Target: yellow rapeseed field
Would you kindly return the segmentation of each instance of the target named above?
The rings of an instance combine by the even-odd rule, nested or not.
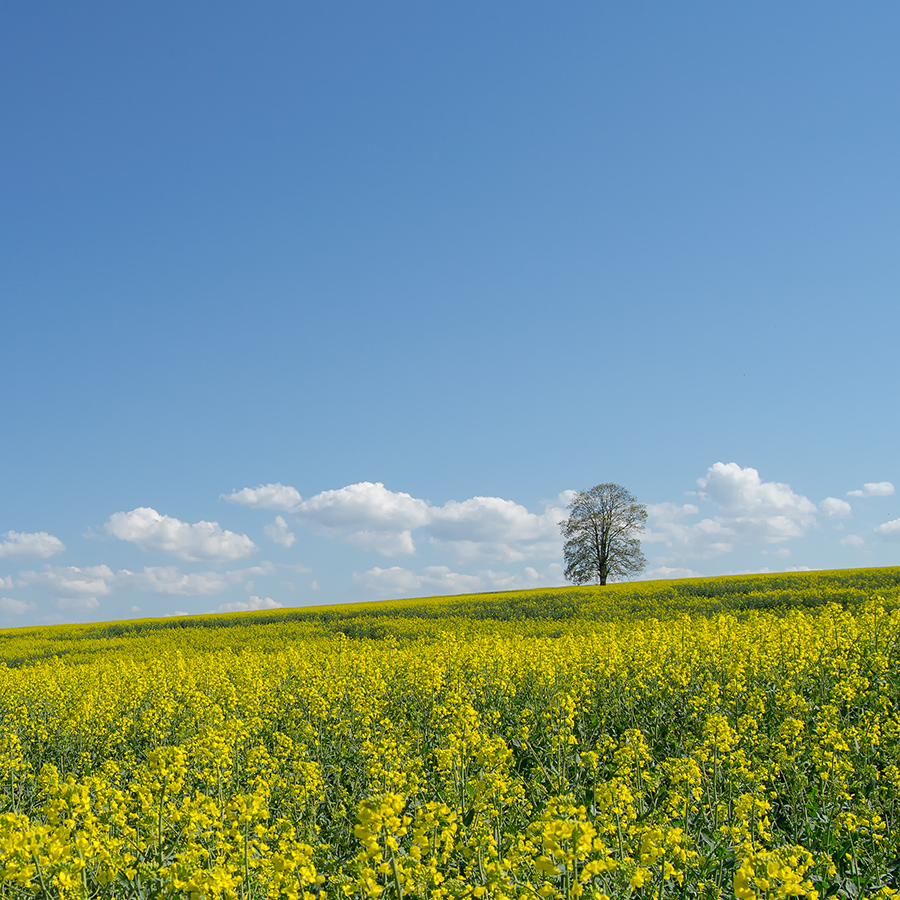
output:
[[[279,612],[0,631],[0,898],[392,898],[782,898],[887,898],[900,896],[900,568],[628,584],[283,611]]]

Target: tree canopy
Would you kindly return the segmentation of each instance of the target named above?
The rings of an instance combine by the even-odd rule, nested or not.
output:
[[[639,573],[647,565],[637,536],[643,531],[647,515],[646,505],[637,502],[636,498],[622,486],[612,483],[605,483],[577,493],[567,507],[571,512],[568,518],[559,523],[564,538],[565,578],[577,584],[596,582],[604,586],[609,578],[620,578]]]

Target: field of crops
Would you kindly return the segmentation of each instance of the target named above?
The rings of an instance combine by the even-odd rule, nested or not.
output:
[[[0,632],[0,897],[217,898],[544,898],[886,898],[900,895],[900,568],[641,583],[320,608]]]

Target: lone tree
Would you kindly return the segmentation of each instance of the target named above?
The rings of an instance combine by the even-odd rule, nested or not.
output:
[[[595,581],[604,586],[609,577],[623,577],[640,572],[647,564],[636,535],[643,531],[647,515],[646,506],[637,502],[631,493],[618,484],[606,483],[577,493],[567,508],[572,511],[569,517],[559,523],[564,538],[565,578],[578,585]]]

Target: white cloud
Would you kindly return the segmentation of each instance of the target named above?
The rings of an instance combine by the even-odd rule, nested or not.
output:
[[[709,468],[705,477],[698,479],[698,496],[718,506],[731,516],[742,518],[784,517],[794,519],[811,518],[815,512],[815,505],[806,498],[793,492],[789,485],[776,482],[762,482],[757,470],[751,467],[742,468],[736,463],[724,463],[718,462]]]
[[[66,546],[56,537],[46,532],[24,533],[9,531],[0,536],[0,558],[20,559],[31,558],[45,559],[64,551]]]
[[[543,574],[532,567],[525,567],[521,572],[513,573],[490,570],[481,570],[473,574],[456,572],[445,566],[426,566],[419,573],[397,566],[386,568],[375,567],[363,573],[354,573],[353,580],[357,587],[386,598],[415,594],[432,594],[439,595],[482,592],[489,590],[513,590],[560,584],[564,582],[562,566],[552,563]]]
[[[113,585],[115,589],[143,593],[168,595],[197,596],[209,595],[224,592],[235,579],[218,573],[210,572],[183,573],[176,566],[168,567],[146,567],[139,573],[122,570],[117,573]]]
[[[304,500],[296,489],[277,484],[244,489],[225,496],[227,500],[261,508],[283,508],[321,533],[342,539],[364,550],[387,556],[413,555],[416,551],[415,530],[424,528],[432,541],[450,550],[464,563],[517,562],[532,558],[550,558],[560,555],[562,543],[557,523],[568,515],[565,507],[574,492],[569,491],[544,504],[543,512],[535,514],[516,502],[497,497],[478,496],[462,501],[451,500],[439,507],[406,493],[389,490],[380,482],[360,482],[337,489],[324,491]],[[276,521],[276,525],[266,527],[266,533],[275,541],[288,527]]]
[[[13,590],[13,581],[11,576],[0,576],[0,589]]]
[[[850,516],[852,509],[849,503],[839,498],[828,497],[819,503],[819,508],[824,514],[830,518],[836,518]]]
[[[261,598],[255,595],[250,597],[248,601],[236,601],[220,605],[215,611],[219,613],[250,611],[256,611],[266,609],[282,608],[282,604],[269,597]]]
[[[677,504],[669,502],[647,505],[648,517],[653,518],[662,519],[668,521],[675,521],[683,519],[688,516],[699,514],[699,509],[696,505],[688,503],[684,504]]]
[[[660,566],[652,569],[646,570],[637,577],[637,580],[650,580],[667,579],[690,578],[702,577],[701,573],[699,573],[692,569],[684,567],[678,567]]]
[[[278,568],[270,561],[263,561],[256,565],[241,569],[230,570],[225,574],[232,580],[239,581],[251,576],[270,576],[276,574]],[[303,567],[299,567],[304,571],[310,571]],[[283,568],[290,568],[287,565]]]
[[[509,573],[504,571],[482,570],[478,572],[483,584],[482,590],[516,590],[552,586],[560,586],[566,584],[563,566],[558,563],[550,563],[542,573],[534,567],[528,565],[518,572]]]
[[[65,598],[60,598],[53,603],[58,610],[68,612],[78,612],[82,613],[94,610],[100,606],[97,597],[85,597]]]
[[[5,597],[0,599],[0,613],[7,615],[19,616],[35,609],[35,604],[20,600]]]
[[[377,566],[362,573],[353,572],[353,583],[366,590],[386,596],[402,595],[418,590],[421,585],[421,578],[413,572],[400,566],[394,566],[385,569]]]
[[[900,539],[900,518],[875,526],[875,532],[890,540]]]
[[[295,543],[296,537],[289,529],[287,522],[282,516],[276,516],[275,522],[264,527],[264,533],[275,543],[285,547],[290,547]]]
[[[854,534],[848,535],[841,540],[841,545],[852,547],[860,547],[864,545],[864,540],[861,536]]]
[[[802,536],[815,521],[816,507],[809,499],[792,491],[789,485],[776,482],[763,482],[757,470],[751,467],[743,468],[736,463],[716,462],[698,482],[697,498],[718,508],[718,514],[695,522],[689,521],[690,517],[699,513],[697,505],[664,503],[648,506],[648,530],[642,539],[650,544],[663,544],[672,552],[671,556],[657,559],[660,564],[667,565],[686,557],[706,559],[732,552],[738,544],[777,543]]]
[[[463,563],[493,562],[510,563],[539,558],[552,558],[560,555],[563,546],[558,523],[569,515],[564,505],[570,500],[571,491],[546,503],[544,513],[536,514],[519,504],[502,498],[477,496],[464,501],[449,501],[442,506],[431,508],[431,519],[427,527],[433,543],[450,547]]]
[[[230,560],[242,558],[256,551],[257,547],[249,537],[222,529],[217,522],[202,521],[192,524],[159,513],[151,508],[143,507],[127,512],[118,512],[112,515],[104,526],[106,531],[114,537],[133,543],[144,551],[168,553],[188,561],[211,560]]]
[[[175,596],[206,596],[222,593],[252,575],[273,575],[277,571],[273,563],[264,563],[259,566],[222,573],[212,571],[184,572],[175,566],[145,567],[138,573],[125,569],[115,572],[106,565],[80,568],[47,566],[43,572],[30,571],[20,572],[17,584],[22,587],[40,587],[59,597],[74,595],[95,597],[122,593],[153,594]]]
[[[398,531],[412,530],[429,522],[429,506],[426,501],[412,497],[409,493],[389,491],[382,483],[361,482],[335,490],[324,491],[302,502],[295,511],[300,517],[326,528],[348,528],[353,530]]]
[[[649,544],[661,543],[674,550],[679,557],[685,556],[702,559],[706,559],[729,553],[735,548],[736,531],[722,519],[705,518],[698,522],[692,523],[682,521],[683,512],[663,511],[648,518],[649,527],[642,537],[642,541]]]
[[[429,526],[430,533],[439,540],[451,541],[458,540],[495,542],[529,540],[544,537],[549,533],[558,533],[558,519],[535,515],[518,503],[497,497],[478,496],[462,501],[449,501],[441,507],[432,508]]]
[[[483,590],[484,580],[484,574],[473,574],[454,572],[447,566],[426,566],[419,577],[421,582],[420,587],[441,594],[446,594],[476,592]]]
[[[792,491],[788,484],[761,481],[758,471],[751,467],[742,468],[736,463],[716,463],[709,468],[705,477],[698,479],[698,497],[719,507],[725,513],[716,520],[743,542],[777,542],[801,536],[814,521],[816,507],[809,499]]]
[[[403,555],[412,555],[417,551],[410,531],[406,530],[399,532],[364,530],[352,533],[345,538],[347,542],[369,552],[375,552],[388,557]]]
[[[466,540],[442,541],[432,538],[431,543],[441,549],[447,549],[453,552],[461,564],[468,565],[494,563],[510,564],[524,561],[530,557],[540,556],[545,557],[558,555],[561,550],[561,539],[553,544],[548,543],[539,549],[535,544],[528,547],[518,547],[510,543]],[[535,550],[529,554],[529,550]]]
[[[141,611],[141,607],[136,605],[133,605],[130,610],[132,613],[136,613]]]
[[[295,509],[301,503],[302,498],[296,488],[278,483],[271,483],[253,488],[245,488],[234,491],[230,494],[221,494],[221,498],[229,502],[253,508],[260,509],[289,512]]]
[[[888,481],[879,482],[865,483],[862,489],[852,490],[847,492],[847,496],[859,497],[890,496],[895,493],[894,485]]]
[[[36,586],[41,587],[57,595],[75,594],[94,597],[108,595],[111,591],[111,584],[115,576],[112,570],[106,565],[85,567],[55,567],[47,566],[43,572],[29,571],[20,572],[18,586]]]

